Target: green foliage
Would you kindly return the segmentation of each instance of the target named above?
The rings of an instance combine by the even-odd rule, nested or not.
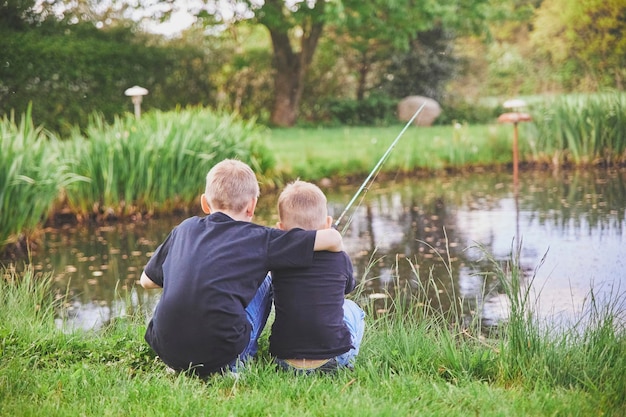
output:
[[[440,125],[448,125],[456,123],[483,124],[491,124],[496,118],[505,111],[501,106],[494,106],[483,104],[478,101],[468,101],[454,97],[451,97],[442,103],[442,114],[435,120],[435,124]]]
[[[85,334],[78,332],[63,333],[56,328],[55,322],[62,298],[62,294],[55,294],[52,289],[52,274],[35,273],[33,265],[27,264],[22,272],[18,273],[14,269],[6,267],[0,268],[0,370],[8,357],[20,357],[31,370],[60,369],[67,369],[85,362],[97,363],[109,366],[114,365],[126,368],[132,373],[140,369],[152,369],[155,356],[143,340],[143,324],[135,318],[118,318],[113,321],[99,334]]]
[[[37,227],[47,219],[51,208],[58,198],[63,187],[80,178],[70,171],[68,158],[59,151],[61,144],[54,136],[40,128],[34,127],[29,108],[17,125],[13,115],[7,116],[0,120],[0,188],[0,249],[9,243],[21,243],[29,238],[29,234],[35,232]]]
[[[75,162],[71,167],[72,171],[90,179],[90,181],[72,184],[66,188],[67,202],[74,212],[84,217],[97,216],[126,216],[140,212],[166,212],[197,204],[197,199],[203,188],[206,174],[215,163],[226,158],[237,158],[249,164],[263,181],[272,176],[273,159],[260,141],[260,131],[251,122],[245,123],[233,116],[219,115],[201,108],[188,108],[172,112],[153,111],[146,114],[138,121],[132,116],[116,118],[113,124],[109,125],[99,118],[94,118],[86,130],[86,138],[76,132],[71,139],[64,143],[64,153],[71,156]]]
[[[67,134],[73,125],[86,126],[91,114],[97,111],[109,121],[116,115],[132,111],[131,99],[123,94],[125,90],[134,85],[141,85],[151,92],[144,99],[142,105],[143,109],[159,108],[165,111],[178,105],[215,103],[215,89],[208,76],[214,63],[198,47],[148,46],[149,39],[137,35],[129,29],[121,27],[104,30],[99,30],[89,23],[70,25],[60,22],[46,22],[41,25],[24,31],[0,30],[0,47],[3,63],[0,67],[0,114],[8,113],[13,109],[20,114],[32,103],[32,116],[36,125],[44,125],[47,129]]]
[[[2,337],[1,350],[1,357],[5,354],[7,347],[7,341],[24,342],[19,340],[21,335],[27,340],[37,335],[39,330],[53,322],[56,304],[53,300],[53,295],[51,291],[52,280],[50,274],[36,274],[32,265],[27,264],[23,272],[19,273],[14,268],[2,266],[0,270],[0,337]]]
[[[21,29],[25,27],[30,23],[38,21],[36,12],[34,14],[33,7],[35,6],[36,0],[6,0],[0,3],[0,27],[7,27],[15,29]]]
[[[598,395],[603,392],[603,406],[625,404],[623,394],[625,386],[623,378],[616,376],[611,369],[626,363],[626,347],[623,323],[623,296],[614,293],[604,300],[596,300],[592,288],[578,322],[571,327],[552,327],[540,321],[535,310],[537,306],[533,291],[535,275],[526,276],[520,266],[519,257],[522,247],[517,247],[507,262],[501,263],[481,249],[485,254],[509,303],[508,317],[499,330],[501,337],[500,343],[499,368],[504,373],[500,377],[512,381],[518,381],[527,386],[543,385],[549,387],[578,387],[593,395]],[[534,271],[541,267],[542,261]]]
[[[567,73],[559,73],[567,87],[585,90],[594,90],[600,87],[623,88],[623,81],[626,75],[626,38],[622,35],[626,29],[626,19],[624,15],[624,0],[590,0],[582,2],[574,0],[544,0],[538,10],[531,39],[533,44],[552,64],[554,69],[566,64],[574,67]]]
[[[99,115],[93,115],[85,136],[76,128],[69,140],[61,141],[40,128],[35,128],[29,113],[24,114],[19,125],[6,116],[0,123],[0,144],[3,150],[0,155],[0,251],[10,244],[10,250],[28,246],[26,240],[38,232],[55,210],[65,209],[82,219],[97,217],[123,217],[143,213],[168,212],[187,209],[198,204],[197,198],[203,189],[206,173],[218,161],[225,158],[237,158],[249,164],[257,174],[264,187],[274,186],[279,176],[274,170],[275,160],[263,141],[263,131],[252,122],[245,122],[232,115],[217,114],[203,108],[188,108],[170,112],[152,111],[143,115],[139,121],[130,115],[108,124]]]
[[[535,132],[531,132],[531,139],[536,136],[536,140],[530,140],[534,159],[539,162],[549,161],[555,165],[568,164],[582,165],[599,164],[608,165],[625,163],[626,159],[626,97],[617,91],[608,93],[592,95],[573,95],[550,99],[537,103],[532,110]]]
[[[444,97],[445,85],[456,73],[459,61],[451,54],[453,37],[451,32],[446,32],[445,28],[439,26],[426,31],[417,33],[416,37],[410,41],[408,51],[397,51],[391,58],[391,62],[386,68],[384,76],[380,81],[379,88],[391,96],[399,99],[412,95],[423,95],[439,101]]]
[[[341,124],[351,126],[366,126],[387,125],[396,122],[396,100],[382,95],[372,95],[367,98],[362,100],[338,99],[329,99],[327,102],[322,104],[323,113],[318,114],[319,120],[326,120],[333,124]]]

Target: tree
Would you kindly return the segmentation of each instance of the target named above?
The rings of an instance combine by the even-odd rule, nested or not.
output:
[[[40,14],[34,11],[36,0],[7,0],[0,2],[0,27],[10,28],[16,30],[22,29],[39,20]]]
[[[274,75],[274,101],[270,122],[280,126],[291,126],[296,122],[306,74],[311,64],[317,47],[326,27],[331,26],[337,28],[345,24],[354,41],[352,45],[362,51],[363,58],[361,71],[364,75],[369,66],[377,57],[372,48],[383,51],[390,45],[407,48],[410,40],[418,31],[431,29],[435,24],[448,23],[459,29],[475,28],[483,17],[483,9],[488,0],[475,0],[461,4],[454,0],[435,1],[431,0],[338,0],[334,1],[308,0],[266,0],[262,2],[255,0],[232,0],[227,2],[212,0],[205,0],[205,7],[196,13],[200,16],[208,13],[215,16],[218,22],[235,24],[240,20],[249,19],[262,25],[268,30],[272,42]],[[230,3],[230,16],[217,6]]]
[[[623,0],[544,0],[537,12],[531,39],[536,48],[548,58],[554,68],[561,68],[560,75],[569,83],[578,83],[578,89],[583,78],[591,79],[590,89],[611,85],[622,90],[626,72],[626,37],[622,35],[626,32],[626,8]]]
[[[390,59],[394,54],[407,52],[411,47],[411,40],[417,33],[431,28],[436,18],[435,3],[422,2],[417,13],[408,11],[408,2],[374,2],[363,2],[358,9],[346,14],[344,20],[335,29],[349,50],[354,53],[354,65],[357,81],[356,100],[363,100],[368,86],[367,80],[374,67]]]
[[[274,102],[271,117],[271,122],[279,126],[292,126],[297,120],[298,109],[304,85],[304,77],[311,63],[326,21],[327,5],[326,1],[316,1],[312,6],[302,3],[294,8],[288,9],[283,0],[267,0],[256,14],[258,22],[269,30],[273,48],[274,80]],[[292,46],[292,38],[299,42],[299,51],[295,50]]]
[[[452,46],[452,40],[449,34],[439,27],[428,31],[419,33],[415,39],[410,42],[410,49],[407,53],[394,54],[387,69],[388,76],[382,79],[381,87],[390,97],[402,98],[410,94],[421,94],[439,101],[443,99],[444,84],[454,76],[459,61],[451,54]]]

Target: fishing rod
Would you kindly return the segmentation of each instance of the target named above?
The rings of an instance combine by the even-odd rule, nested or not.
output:
[[[366,187],[371,178],[374,177],[373,182],[383,164],[397,143],[404,133],[417,117],[420,114],[426,103],[425,101],[413,115],[380,159],[359,188],[335,222],[333,227],[337,228],[343,218],[361,193]],[[348,222],[342,231],[342,235],[349,226],[350,222]]]

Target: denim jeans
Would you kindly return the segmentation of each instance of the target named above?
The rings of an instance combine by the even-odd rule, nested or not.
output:
[[[345,299],[343,304],[344,316],[344,322],[347,326],[350,332],[352,341],[353,348],[347,352],[336,357],[336,359],[339,365],[348,367],[352,367],[355,359],[358,354],[364,333],[364,329],[365,325],[364,321],[365,313],[353,300]]]
[[[249,360],[255,356],[258,350],[258,340],[267,322],[271,309],[273,301],[273,294],[271,274],[268,274],[259,288],[255,296],[246,308],[247,318],[251,325],[250,341],[244,350],[240,353],[239,357],[231,362],[227,367],[234,372]]]

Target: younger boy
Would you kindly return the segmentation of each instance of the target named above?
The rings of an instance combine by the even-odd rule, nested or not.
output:
[[[271,279],[267,274],[269,270],[293,267],[306,267],[312,264],[314,250],[341,251],[342,245],[340,232],[295,230],[287,232],[251,223],[259,194],[259,186],[254,173],[249,166],[239,161],[228,159],[215,165],[207,174],[205,191],[201,198],[201,206],[207,217],[192,217],[179,224],[156,250],[146,266],[140,281],[144,288],[164,288],[145,335],[146,341],[169,367],[178,371],[188,371],[201,377],[229,369],[234,370],[238,360],[244,361],[256,354],[257,340],[266,322],[272,304]]]
[[[274,292],[275,318],[270,337],[270,352],[282,369],[305,373],[333,371],[340,367],[352,368],[352,362],[358,353],[364,330],[364,312],[352,301],[344,297],[355,288],[352,263],[347,254],[343,252],[315,252],[313,265],[308,267],[294,266],[288,269],[277,269],[272,271]],[[327,201],[323,192],[312,183],[296,181],[285,187],[278,200],[279,228],[285,230],[331,230],[332,218],[327,215]]]

